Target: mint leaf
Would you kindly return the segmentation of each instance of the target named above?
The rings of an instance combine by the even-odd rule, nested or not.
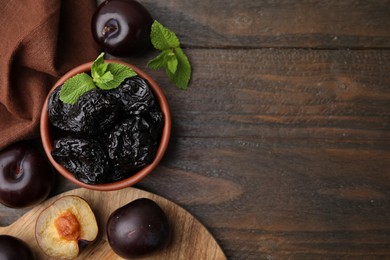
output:
[[[180,47],[180,42],[175,33],[171,31],[165,27],[157,21],[152,24],[151,35],[151,41],[154,47],[162,52],[156,57],[148,62],[147,66],[152,69],[156,70],[161,69],[165,69],[166,73],[171,81],[178,87],[181,89],[187,89],[189,82],[191,78],[191,66],[187,57],[183,51]]]
[[[65,81],[61,89],[60,94],[60,100],[68,104],[75,104],[80,96],[96,87],[92,79],[89,75],[85,73],[81,73],[74,76]]]
[[[102,84],[110,81],[114,79],[114,78],[113,74],[109,71],[108,71],[103,74],[103,75],[96,78],[93,78],[93,81],[97,84]]]
[[[102,77],[106,72],[108,64],[104,60],[104,54],[106,53],[101,53],[96,59],[93,63],[91,69],[91,74],[94,79]]]
[[[93,80],[97,86],[101,89],[106,90],[113,89],[119,86],[126,78],[137,75],[132,69],[124,65],[116,63],[108,63],[104,61],[104,53],[101,53],[93,63],[91,69],[91,73]]]
[[[162,52],[157,56],[157,57],[148,62],[147,66],[152,69],[156,70],[160,69],[165,68],[169,69],[171,73],[175,73],[177,68],[178,62],[178,61],[175,54],[173,50],[166,50]]]
[[[175,51],[176,56],[178,62],[176,71],[173,74],[168,67],[166,70],[166,72],[171,81],[178,87],[181,89],[187,89],[188,87],[189,82],[191,78],[191,66],[187,57],[184,53],[181,48],[176,48]]]
[[[99,87],[100,89],[107,90],[113,89],[117,87],[127,78],[137,75],[135,71],[129,67],[118,63],[108,63],[104,61],[104,53],[101,53],[96,59],[93,63],[91,67],[91,77],[86,73],[81,73],[74,76],[65,81],[61,89],[60,94],[60,100],[68,104],[75,104],[80,96],[81,96],[88,91],[94,88]]]
[[[175,74],[175,73],[177,69],[178,64],[178,60],[176,56],[174,55],[172,55],[167,56],[167,69],[168,69],[170,73]]]
[[[166,51],[162,52],[156,57],[148,62],[147,65],[150,68],[154,70],[159,70],[157,69],[165,68],[166,66],[165,52]]]
[[[151,30],[151,41],[154,47],[159,50],[163,51],[169,49],[176,48],[180,46],[180,44],[179,40],[174,32],[165,27],[157,21],[155,20],[152,25]]]
[[[127,78],[137,75],[135,71],[129,67],[118,63],[108,63],[107,70],[107,71],[111,73],[112,77],[110,80],[106,81],[95,81],[96,84],[100,89],[107,90],[113,89],[117,87]]]

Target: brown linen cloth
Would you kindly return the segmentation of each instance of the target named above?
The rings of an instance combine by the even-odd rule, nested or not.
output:
[[[41,109],[45,98],[52,85],[60,76],[73,67],[96,58],[98,51],[97,45],[94,43],[91,32],[91,19],[97,3],[93,0],[3,0],[0,5],[0,136],[0,150],[15,142],[39,137],[39,122]]]

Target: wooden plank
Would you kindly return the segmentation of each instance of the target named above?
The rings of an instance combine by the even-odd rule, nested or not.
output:
[[[309,1],[276,0],[270,1],[236,0],[228,1],[219,0],[209,1],[199,1],[165,0],[161,1],[141,0],[139,1],[150,11],[153,17],[176,32],[185,47],[246,48],[281,47],[294,48],[390,48],[390,0],[358,1],[353,0]]]
[[[390,256],[390,148],[390,81],[388,77],[390,52],[385,50],[346,51],[332,50],[187,50],[194,65],[194,77],[190,89],[181,92],[168,82],[163,74],[151,72],[164,87],[171,106],[174,124],[172,141],[162,164],[154,174],[138,185],[144,189],[159,193],[185,206],[206,223],[219,240],[229,259],[256,259],[270,257],[318,258],[326,256],[341,257],[345,255],[375,257]]]
[[[209,227],[224,249],[229,259],[258,259],[269,255],[276,258],[281,257],[294,256],[298,259],[307,258],[351,255],[358,256],[390,256],[390,150],[375,147],[354,149],[331,147],[323,147],[319,141],[317,146],[306,146],[299,142],[289,142],[282,139],[276,140],[217,138],[193,138],[173,138],[170,150],[159,168],[138,185],[143,189],[160,193],[186,208]]]
[[[270,49],[256,50],[186,50],[193,65],[193,77],[189,90],[181,91],[173,86],[162,71],[151,71],[145,68],[146,61],[142,59],[131,59],[130,62],[134,62],[150,73],[160,84],[166,93],[173,116],[173,136],[178,137],[232,137],[255,137],[262,140],[276,139],[293,139],[311,143],[345,144],[388,145],[390,141],[390,78],[388,77],[390,69],[390,50],[362,50],[358,51],[287,49],[280,50]]]

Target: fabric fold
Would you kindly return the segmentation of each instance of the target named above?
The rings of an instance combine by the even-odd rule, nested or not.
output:
[[[73,67],[92,60],[98,55],[99,48],[94,41],[90,29],[91,18],[96,7],[96,2],[92,0],[68,0],[64,1],[58,0],[7,0],[0,9],[0,21],[3,25],[0,29],[0,34],[4,40],[0,41],[0,150],[15,142],[39,137],[39,121],[42,106],[49,90],[58,78]]]

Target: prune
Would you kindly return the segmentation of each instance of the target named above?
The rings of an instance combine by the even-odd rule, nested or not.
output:
[[[109,95],[113,96],[120,101],[122,111],[124,111],[126,115],[136,115],[144,113],[150,109],[155,103],[155,98],[146,80],[138,76],[127,78],[118,88],[109,91]]]
[[[116,0],[114,1],[105,1],[99,5],[92,18],[91,27],[93,36],[97,43],[107,52],[113,55],[120,56],[128,56],[140,54],[148,49],[151,45],[150,36],[151,26],[153,22],[153,18],[149,13],[139,2],[131,0]]]
[[[106,182],[110,171],[110,165],[105,151],[98,142],[92,139],[68,137],[64,137],[56,141],[52,154],[53,158],[59,163],[72,173],[74,174],[75,178],[84,183],[91,184],[98,184]]]
[[[164,124],[164,118],[158,103],[147,81],[139,76],[135,76],[127,79],[117,88],[109,90],[93,89],[80,96],[75,105],[66,104],[59,100],[60,86],[55,89],[50,96],[48,106],[49,119],[54,127],[61,130],[53,133],[57,141],[52,152],[53,158],[68,170],[73,173],[76,179],[88,184],[94,184],[114,182],[126,178],[141,168],[153,161],[159,144]]]
[[[107,222],[107,228],[106,230],[108,242],[115,253],[126,259],[131,259],[134,257],[150,254],[161,248],[167,243],[170,236],[170,231],[168,218],[164,211],[157,203],[150,199],[145,198],[141,198],[133,201],[112,212]]]
[[[59,97],[61,86],[58,86],[52,93],[49,98],[48,109],[49,118],[52,124],[62,130],[87,135],[96,135],[103,131],[104,131],[111,127],[115,122],[118,115],[118,110],[119,106],[117,100],[112,96],[105,93],[101,90],[96,88],[89,91],[82,95],[75,104],[71,105],[62,102]]]
[[[145,119],[153,124],[153,127],[150,127],[149,130],[150,133],[153,139],[153,140],[157,141],[160,139],[164,124],[163,125],[164,121],[163,114],[157,104],[150,109],[149,113],[145,114],[144,117]]]
[[[108,138],[108,155],[112,162],[113,162],[114,168],[117,172],[116,175],[122,176],[122,175],[144,166],[153,160],[157,147],[157,142],[155,141],[150,133],[151,128],[153,125],[140,116],[136,116],[130,119],[126,119],[119,123],[110,134]]]
[[[59,99],[60,97],[60,93],[62,86],[61,84],[60,86],[56,87],[53,91],[49,96],[48,103],[48,113],[50,122],[56,127],[66,131],[70,130],[70,127],[68,126],[67,119],[69,116],[71,109],[72,105],[64,103]]]

